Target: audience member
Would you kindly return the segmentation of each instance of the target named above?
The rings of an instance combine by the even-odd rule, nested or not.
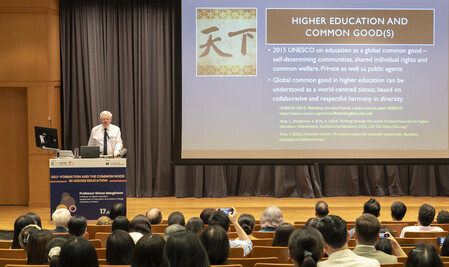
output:
[[[373,214],[365,213],[356,220],[355,228],[355,232],[356,246],[353,251],[357,255],[378,260],[380,264],[385,263],[397,263],[397,257],[385,253],[381,251],[376,250],[374,246],[376,242],[379,238],[380,224],[378,220]],[[397,241],[392,236],[387,238],[390,242],[396,253],[395,255],[406,256]]]
[[[315,214],[316,218],[322,218],[328,215],[329,214],[329,210],[328,205],[325,201],[318,201],[315,206]]]
[[[437,220],[436,218],[438,224],[448,224],[449,222],[449,212],[445,210],[442,210],[438,212],[438,213]]]
[[[227,215],[222,211],[217,211],[213,213],[209,219],[208,226],[221,226],[226,232],[230,232],[230,222],[232,222],[235,227],[239,240],[230,240],[230,247],[242,247],[244,251],[244,256],[248,255],[251,251],[253,246],[252,242],[248,236],[242,228],[237,222],[237,218],[238,218],[236,209],[233,206],[233,212]]]
[[[103,216],[99,217],[96,223],[96,225],[108,225],[112,224],[112,219],[111,221],[110,217],[106,216]]]
[[[310,227],[303,227],[296,230],[292,233],[288,243],[288,248],[293,262],[296,267],[315,267],[320,260],[323,254],[323,238],[320,232],[314,228]]]
[[[249,214],[241,214],[238,219],[238,223],[242,228],[251,240],[256,239],[258,239],[252,235],[255,225],[255,219],[253,215]]]
[[[186,225],[186,230],[192,231],[194,233],[198,235],[199,235],[204,228],[204,224],[200,217],[193,217],[189,219]]]
[[[435,215],[435,211],[434,207],[428,204],[424,204],[420,206],[418,214],[418,226],[408,226],[403,228],[401,232],[400,237],[404,237],[405,232],[419,232],[440,231],[444,231],[442,228],[438,227],[433,227],[429,225],[433,222]]]
[[[152,233],[151,232],[151,224],[149,220],[145,215],[139,214],[134,217],[131,221],[129,225],[129,233],[130,235],[134,241],[134,243],[137,243],[140,238],[144,235]]]
[[[123,216],[118,216],[113,220],[112,225],[112,231],[119,230],[125,230],[123,231],[129,232],[129,227],[130,223],[127,217]]]
[[[122,230],[116,230],[110,234],[107,240],[106,251],[106,259],[108,265],[130,265],[132,261],[133,251],[135,244],[129,233]]]
[[[161,266],[163,253],[164,253],[165,240],[159,235],[147,234],[142,237],[137,243],[134,249],[133,259],[132,262],[132,267],[157,267]]]
[[[315,228],[317,228],[317,225],[320,219],[321,218],[309,218],[306,223],[305,226],[309,226]]]
[[[284,222],[277,227],[274,235],[273,240],[272,246],[285,247],[287,247],[290,236],[295,229],[295,228],[292,224]]]
[[[208,224],[208,221],[210,217],[216,210],[212,208],[207,208],[203,210],[200,215],[200,218],[203,220],[204,224]]]
[[[181,231],[185,231],[186,229],[185,227],[178,224],[174,224],[165,228],[164,233],[164,237],[165,241],[167,241],[171,234]]]
[[[442,267],[444,266],[441,260],[436,251],[435,247],[431,245],[427,245],[421,244],[413,248],[409,254],[406,263],[405,267]]]
[[[59,259],[58,267],[78,267],[82,266],[85,267],[99,267],[98,261],[97,254],[94,247],[91,242],[82,237],[72,237],[63,245],[60,252]]]
[[[23,228],[20,234],[19,235],[19,242],[20,248],[25,249],[26,249],[29,239],[32,233],[41,230],[41,228],[35,224],[31,224]]]
[[[19,242],[19,235],[24,227],[31,224],[35,224],[35,223],[34,219],[30,216],[26,215],[22,215],[17,218],[14,223],[14,228],[13,241],[11,247],[11,249],[19,249],[21,248]]]
[[[85,217],[79,215],[75,215],[69,220],[68,225],[68,230],[69,234],[74,236],[77,237],[84,237],[86,233],[87,221]]]
[[[206,252],[204,248],[199,240],[196,235],[189,231],[180,231],[172,234],[166,242],[164,253],[163,267],[209,267],[210,265]]]
[[[282,223],[284,222],[282,213],[280,209],[278,207],[274,206],[268,206],[262,214],[260,219],[261,227],[261,232],[266,231],[275,231],[277,226]]]
[[[68,222],[69,222],[71,218],[71,214],[69,210],[67,209],[57,209],[52,213],[52,218],[53,222],[56,227],[55,229],[50,232],[55,233],[66,233],[68,232],[67,228]]]
[[[113,220],[118,216],[125,216],[125,218],[127,214],[126,205],[122,203],[118,203],[114,205],[113,205],[110,211],[109,217]]]
[[[230,244],[229,239],[225,230],[221,227],[217,225],[218,226],[210,226],[204,230],[201,234],[199,238],[205,249],[209,259],[210,265],[224,265],[229,255],[230,248]]]
[[[404,203],[403,203],[399,201],[395,201],[391,206],[390,208],[391,212],[391,217],[393,221],[402,221],[402,220],[406,213],[407,209],[407,208]]]
[[[33,212],[29,212],[24,215],[26,215],[31,216],[37,225],[41,228],[42,228],[42,226],[41,219],[39,215]]]
[[[56,208],[56,210],[59,209],[67,209],[68,211],[68,207],[67,206],[63,204],[59,204]]]
[[[338,216],[332,215],[328,215],[320,220],[317,226],[317,228],[322,234],[324,241],[324,250],[328,256],[328,260],[318,263],[318,266],[322,267],[333,266],[343,266],[347,267],[356,266],[380,266],[379,262],[376,260],[363,257],[357,255],[348,248],[348,242],[349,234],[348,234],[346,222]]]
[[[151,225],[154,225],[161,224],[163,220],[162,213],[160,209],[158,208],[153,208],[149,210],[148,210],[146,214],[147,218],[150,220]]]
[[[381,206],[380,205],[374,198],[370,198],[369,200],[365,202],[363,208],[363,213],[361,214],[371,214],[375,216],[375,217],[379,217],[380,215]],[[353,234],[355,230],[355,228],[351,228],[349,232],[350,234],[350,238],[353,238],[354,236]]]
[[[376,241],[375,246],[374,246],[376,250],[381,251],[389,255],[393,255],[393,251],[392,246],[390,242],[390,241],[385,238],[380,238],[380,239]]]
[[[185,226],[185,220],[184,215],[180,212],[174,212],[170,214],[167,221],[169,226],[173,224],[178,224],[182,226]]]
[[[37,230],[30,235],[26,249],[27,253],[27,265],[44,265],[48,263],[48,259],[46,251],[46,246],[49,241],[52,237],[52,233],[48,230]]]
[[[61,248],[67,241],[67,237],[55,236],[50,239],[46,246],[46,253],[50,267],[57,267],[58,265],[58,261]]]
[[[449,235],[447,236],[446,236],[444,241],[441,247],[440,255],[443,256],[449,256]]]

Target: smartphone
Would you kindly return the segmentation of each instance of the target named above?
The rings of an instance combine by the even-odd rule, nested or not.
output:
[[[437,237],[437,245],[439,246],[443,244],[445,240],[445,237]]]
[[[220,208],[217,210],[222,211],[228,215],[233,213],[233,208]]]
[[[389,237],[389,234],[387,233],[379,233],[380,238],[385,238]]]

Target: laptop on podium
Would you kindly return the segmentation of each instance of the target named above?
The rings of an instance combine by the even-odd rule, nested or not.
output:
[[[83,158],[99,158],[100,156],[100,147],[98,146],[81,146],[80,149],[80,157]]]

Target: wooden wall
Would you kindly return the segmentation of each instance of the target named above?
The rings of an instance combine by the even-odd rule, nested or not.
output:
[[[35,145],[34,136],[34,126],[39,126],[57,128],[59,133],[61,129],[60,102],[60,61],[59,38],[59,11],[58,0],[0,0],[0,124],[2,129],[0,135],[0,191],[0,205],[9,205],[13,204],[34,206],[49,205],[50,200],[49,189],[49,167],[48,159],[54,156],[54,153],[39,150]]]

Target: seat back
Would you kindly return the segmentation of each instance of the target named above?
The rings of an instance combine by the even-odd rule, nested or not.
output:
[[[100,248],[102,247],[102,243],[100,239],[90,239],[89,241],[91,242],[95,249],[96,248]]]
[[[448,233],[447,231],[436,232],[406,232],[404,233],[404,237],[415,238],[420,238],[441,237],[445,237],[449,234]]]
[[[294,267],[294,264],[292,263],[257,263],[253,266],[256,267]]]
[[[254,246],[252,252],[252,257],[276,257],[279,259],[279,263],[289,263],[290,255],[288,249],[288,247],[283,247],[263,246]]]
[[[97,232],[95,235],[95,239],[97,239],[101,241],[101,246],[102,248],[106,248],[107,240],[109,236],[112,233],[108,232]]]
[[[244,257],[244,249],[241,247],[232,247],[230,250],[228,257],[229,258],[239,258]]]
[[[259,238],[273,238],[274,236],[275,231],[274,233],[274,231],[268,232],[260,232],[260,231],[258,232],[254,231],[253,234],[254,237]]]
[[[156,225],[151,225],[151,232],[154,233],[163,233],[168,226],[168,224],[158,224]]]
[[[253,244],[253,248],[255,246],[272,246],[273,240],[272,238],[258,238],[260,239],[255,239],[251,240]]]
[[[22,259],[26,259],[26,250],[22,249],[0,249],[0,258],[5,258]]]
[[[106,248],[96,248],[95,250],[97,254],[97,258],[100,259],[106,259]]]
[[[0,249],[8,249],[10,248],[12,244],[12,240],[0,240]]]
[[[89,234],[89,236],[94,237],[97,232],[107,232],[111,233],[112,231],[112,225],[92,225],[88,224],[86,230]]]
[[[257,263],[278,263],[279,261],[280,260],[276,257],[262,257],[260,258],[228,258],[227,262],[225,263],[236,264],[241,264],[242,266],[243,267],[255,267],[253,266]]]
[[[381,263],[380,266],[383,267],[400,267],[405,266],[405,264],[401,262],[396,262],[398,263]]]
[[[27,261],[26,259],[22,259],[6,258],[0,258],[0,267],[4,267],[8,264],[17,264],[26,265]]]

